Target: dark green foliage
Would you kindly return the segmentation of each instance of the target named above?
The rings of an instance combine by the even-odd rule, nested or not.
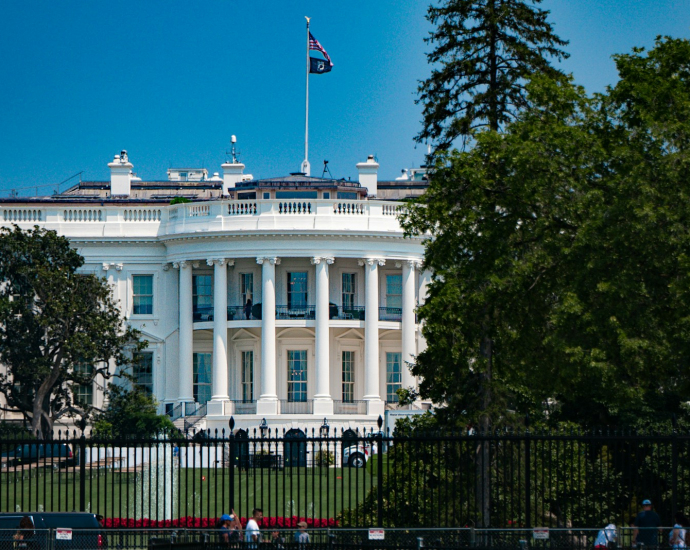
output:
[[[548,12],[537,8],[541,0],[441,0],[438,5],[429,6],[427,19],[436,27],[425,41],[435,47],[426,57],[433,68],[431,76],[420,83],[418,103],[423,104],[423,129],[417,137],[417,141],[435,143],[439,149],[448,149],[459,136],[467,137],[478,127],[487,126],[495,131],[512,119],[519,110],[526,105],[525,80],[534,74],[547,74],[553,76],[561,74],[548,63],[548,58],[560,59],[568,56],[558,48],[567,44],[553,33],[552,25],[547,21]]]
[[[105,280],[89,274],[77,273],[84,261],[66,238],[39,228],[24,232],[16,226],[12,229],[0,229],[0,281],[5,282],[0,288],[0,362],[7,367],[7,373],[0,375],[0,392],[6,397],[8,410],[19,410],[30,423],[32,432],[37,435],[51,435],[53,422],[62,416],[89,415],[89,409],[74,402],[71,387],[76,384],[90,384],[98,376],[103,380],[109,378],[108,364],[111,359],[124,366],[128,360],[127,346],[132,350],[139,348],[138,332],[125,326]],[[92,365],[91,373],[75,369],[76,365]]]
[[[123,439],[128,438],[147,438],[161,435],[169,437],[179,437],[179,431],[167,415],[161,415],[157,413],[157,404],[154,398],[137,387],[130,390],[115,384],[110,384],[108,390],[108,397],[109,401],[106,410],[96,416],[93,433],[95,437]]]
[[[428,192],[412,206],[405,223],[411,233],[430,232],[424,262],[435,274],[426,304],[419,311],[428,345],[412,371],[422,377],[421,396],[448,405],[438,413],[452,423],[474,423],[487,413],[494,425],[511,422],[506,410],[542,416],[548,399],[557,402],[549,421],[570,420],[582,425],[635,425],[639,417],[670,418],[690,392],[689,345],[690,278],[688,272],[690,253],[687,138],[690,107],[690,42],[662,38],[648,55],[640,50],[616,58],[622,80],[605,95],[590,97],[567,81],[536,77],[529,86],[528,104],[504,132],[477,132],[472,150],[441,155]],[[486,338],[491,342],[492,354],[485,353]]]
[[[182,204],[191,202],[191,200],[185,197],[175,197],[170,201],[170,205]]]

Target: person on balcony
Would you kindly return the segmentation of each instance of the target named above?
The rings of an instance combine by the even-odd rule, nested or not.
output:
[[[252,311],[252,300],[248,298],[244,307],[244,313],[246,320],[250,320]]]

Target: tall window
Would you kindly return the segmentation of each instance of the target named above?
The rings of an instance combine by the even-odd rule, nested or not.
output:
[[[148,315],[153,314],[153,275],[134,275],[132,280],[133,284],[133,314],[138,315]]]
[[[307,350],[288,350],[288,402],[307,402]]]
[[[355,351],[342,351],[342,401],[350,403],[354,401],[354,378],[355,356]]]
[[[395,352],[386,352],[386,400],[390,402],[396,402],[400,401],[396,392],[402,387],[401,359],[401,353]]]
[[[287,291],[288,305],[288,309],[306,308],[307,304],[307,272],[290,272],[288,275],[288,293]]]
[[[342,309],[353,309],[355,305],[356,277],[356,273],[342,273]]]
[[[85,406],[89,406],[93,405],[93,383],[87,383],[85,384],[77,384],[74,390],[74,399],[76,403]],[[92,365],[85,363],[78,363],[74,365],[74,372],[86,376],[90,376],[93,371]]]
[[[205,403],[211,399],[212,388],[211,387],[212,378],[211,353],[193,353],[193,393],[194,401],[200,404]]]
[[[249,402],[253,401],[253,385],[254,363],[254,356],[253,351],[242,351],[241,355],[242,371],[241,369],[242,379],[242,400],[245,402]]]
[[[208,314],[212,310],[213,300],[212,275],[193,275],[193,310],[195,314]]]
[[[392,275],[386,275],[386,308],[402,308],[402,274],[394,274]]]
[[[253,273],[240,273],[240,285],[241,305],[245,305],[248,299],[251,299],[253,304],[254,300],[253,277]]]
[[[146,393],[152,396],[153,392],[153,352],[143,352],[135,354],[133,362],[133,370],[134,384]]]

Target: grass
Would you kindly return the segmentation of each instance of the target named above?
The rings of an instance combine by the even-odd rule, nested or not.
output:
[[[343,509],[354,508],[376,484],[376,462],[379,457],[374,456],[364,469],[319,467],[315,468],[296,467],[279,470],[257,468],[244,471],[235,470],[233,476],[228,468],[196,468],[176,469],[173,476],[153,470],[125,471],[109,468],[87,470],[84,480],[87,510],[108,517],[118,517],[164,519],[166,509],[173,518],[186,516],[201,517],[217,517],[233,508],[243,517],[249,516],[253,507],[262,507],[265,517],[300,516],[319,518],[333,518]],[[57,471],[35,468],[0,470],[0,512],[41,510],[50,511],[80,510],[80,481],[78,468]],[[234,486],[234,498],[230,497]]]

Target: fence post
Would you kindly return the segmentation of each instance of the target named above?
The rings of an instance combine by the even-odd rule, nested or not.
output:
[[[229,465],[230,477],[229,498],[230,506],[235,508],[234,493],[235,485],[234,481],[235,473],[235,466],[234,433],[234,427],[235,425],[234,416],[230,417],[229,424],[230,431],[229,436],[229,457],[230,463]],[[241,509],[239,513],[241,515]]]
[[[526,504],[525,508],[526,518],[526,527],[531,529],[531,459],[530,435],[529,426],[529,415],[526,415],[525,422],[526,429],[525,430],[525,488]]]
[[[383,467],[382,454],[383,440],[382,431],[383,420],[380,414],[377,421],[379,430],[377,436],[377,478],[378,476],[377,485],[378,507],[378,526],[383,527]]]
[[[673,413],[672,420],[673,429],[672,434],[672,491],[671,514],[675,521],[677,510],[677,506],[678,498],[677,500],[678,484],[678,456],[677,433],[677,422],[676,415]]]
[[[79,488],[80,494],[80,511],[85,512],[86,510],[86,441],[85,437],[86,419],[82,418],[79,422],[78,425],[82,433],[79,442],[79,454],[80,476]]]

